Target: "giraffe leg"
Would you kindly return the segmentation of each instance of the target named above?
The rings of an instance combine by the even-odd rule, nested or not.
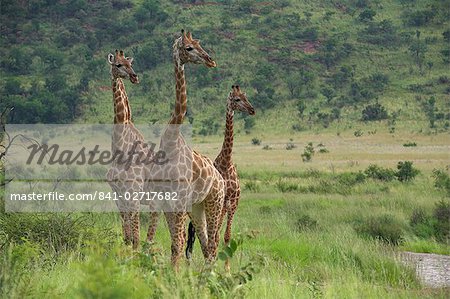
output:
[[[127,212],[120,212],[121,220],[122,220],[122,224],[124,239],[125,244],[127,245],[131,244],[131,234],[130,219],[129,215],[130,216]]]
[[[140,215],[139,210],[131,212],[130,213],[130,218],[132,230],[132,242],[133,248],[134,250],[138,249],[140,240]]]
[[[119,200],[115,202],[121,218],[122,224],[124,243],[127,245],[131,244],[131,238],[132,240],[131,233],[131,223],[130,216],[127,210],[127,203],[121,200]],[[110,185],[113,191],[117,194],[123,194],[122,190],[122,186],[115,182],[114,181],[113,171],[111,169],[109,172],[108,170],[107,178]]]
[[[176,271],[178,271],[178,263],[180,258],[181,258],[185,241],[185,222],[187,214],[184,212],[166,212],[165,216],[169,229],[171,237],[171,260],[172,264]]]
[[[207,251],[207,263],[213,263],[217,255],[218,241],[219,236],[218,235],[219,220],[223,207],[223,202],[224,196],[223,187],[221,189],[209,194],[205,200],[206,213],[207,229],[208,240]]]
[[[234,215],[235,211],[231,210],[233,211],[229,211],[227,218],[227,223],[225,232],[224,237],[224,242],[225,246],[228,246],[230,242],[231,238],[231,229]],[[225,269],[229,274],[230,270],[230,261],[228,257],[225,261]]]
[[[151,212],[150,215],[150,221],[149,228],[147,234],[147,242],[151,243],[152,242],[155,235],[159,220],[159,213],[157,212]]]
[[[217,230],[219,234],[222,227],[224,219],[227,213],[227,208],[224,204],[224,208],[223,206],[219,219],[218,226]],[[219,244],[220,238],[217,238],[216,242],[217,244],[216,243],[217,247]]]
[[[206,259],[208,257],[207,244],[208,244],[207,225],[206,221],[205,208],[203,203],[200,204],[192,206],[192,210],[190,214],[191,220],[200,243],[203,255]]]

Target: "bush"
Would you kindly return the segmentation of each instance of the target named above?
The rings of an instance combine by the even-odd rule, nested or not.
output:
[[[354,136],[356,137],[360,137],[364,134],[362,130],[358,129],[359,130],[354,131]]]
[[[432,215],[427,214],[423,209],[415,209],[412,214],[410,218],[410,224],[413,229],[414,233],[418,236],[422,238],[429,238],[433,237],[438,241],[443,243],[450,244],[450,202],[442,200],[435,204]]]
[[[433,213],[434,225],[435,234],[437,239],[442,242],[446,243],[450,245],[450,202],[442,200],[436,204]]]
[[[369,22],[366,28],[360,32],[360,38],[364,41],[374,44],[386,46],[393,46],[397,45],[398,41],[397,30],[392,21],[388,20],[383,20],[379,22]]]
[[[312,142],[309,142],[305,148],[304,151],[303,155],[302,153],[301,155],[303,162],[310,162],[315,152],[314,147]]]
[[[395,174],[395,175],[399,181],[403,182],[407,182],[412,180],[419,174],[419,170],[413,167],[413,162],[409,161],[403,161],[405,162],[399,161],[397,167],[398,171]]]
[[[372,164],[368,166],[364,172],[365,175],[369,178],[382,181],[388,182],[394,180],[396,176],[395,175],[395,171],[391,169],[379,167],[378,165]]]
[[[369,9],[366,9],[359,14],[358,18],[361,22],[372,21],[376,13],[373,9],[367,8]]]
[[[362,111],[362,120],[365,121],[373,121],[386,119],[388,118],[388,114],[385,108],[381,104],[377,103],[369,105],[367,105]]]
[[[406,142],[408,143],[404,143],[403,146],[406,147],[416,147],[417,146],[416,142]]]
[[[450,179],[449,174],[442,170],[436,169],[434,170],[433,170],[434,186],[439,189],[446,191],[447,195],[450,195]]]
[[[413,231],[418,237],[425,238],[429,238],[433,236],[434,235],[434,231],[431,220],[430,216],[426,214],[426,213],[423,209],[419,208],[418,208],[413,211],[409,221],[411,228],[412,226]]]
[[[297,147],[294,143],[290,142],[286,144],[286,150],[291,150]]]
[[[410,11],[403,14],[404,23],[409,26],[422,26],[427,24],[432,21],[432,20],[436,14],[436,10],[431,8],[426,10]]]
[[[254,137],[251,141],[252,145],[259,145],[261,144],[261,140],[259,138]]]
[[[306,129],[302,127],[301,124],[297,123],[292,125],[292,130],[300,132],[300,131],[304,131]]]
[[[402,225],[391,215],[380,215],[382,216],[368,218],[358,225],[357,224],[356,230],[359,234],[383,241],[383,242],[394,245],[398,245],[402,242],[403,238],[403,232]]]

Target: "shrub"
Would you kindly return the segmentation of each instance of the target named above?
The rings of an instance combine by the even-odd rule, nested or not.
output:
[[[405,162],[399,161],[397,167],[398,171],[395,174],[395,175],[399,181],[403,182],[407,182],[412,180],[419,174],[419,170],[413,167],[413,162],[409,161],[403,161]]]
[[[408,11],[403,14],[404,23],[409,26],[422,26],[427,24],[432,21],[433,18],[435,17],[436,13],[435,9],[430,8],[430,9],[414,11]]]
[[[417,145],[417,143],[415,142],[406,142],[408,143],[404,143],[403,146],[406,147],[416,147]]]
[[[291,150],[297,147],[294,143],[290,142],[286,144],[286,150]]]
[[[387,119],[388,118],[388,114],[385,108],[381,104],[377,103],[369,105],[367,105],[362,111],[362,120],[365,121],[374,121],[378,120]]]
[[[423,209],[415,209],[412,214],[410,218],[410,224],[413,229],[414,233],[418,236],[422,238],[427,238],[434,237],[437,241],[445,243],[450,245],[450,202],[442,200],[435,204],[432,215],[427,215]]]
[[[254,137],[251,141],[252,145],[259,145],[261,144],[261,140],[259,138]]]
[[[305,148],[304,151],[305,152],[301,155],[303,162],[310,162],[315,152],[314,147],[312,142],[309,142]]]
[[[371,217],[363,221],[356,228],[356,230],[359,234],[383,241],[383,242],[394,245],[398,245],[402,242],[403,238],[403,232],[402,225],[391,215],[387,214],[375,217]]]
[[[308,215],[305,214],[305,215],[300,216],[298,220],[296,222],[296,229],[300,232],[317,228],[318,224],[317,220],[314,219]]]
[[[365,181],[365,177],[363,173],[361,172],[344,172],[346,173],[342,173],[337,176],[337,180],[339,184],[345,187],[350,187],[355,185],[359,183],[363,183]]]
[[[378,165],[372,164],[368,166],[364,172],[365,175],[369,178],[371,178],[377,180],[388,182],[394,180],[396,176],[395,175],[395,171],[391,169],[379,167]]]
[[[437,169],[434,169],[433,171],[434,185],[436,188],[444,190],[449,196],[450,194],[450,179],[449,175],[445,171]]]
[[[355,131],[354,132],[354,136],[357,137],[361,137],[363,135],[363,131],[359,129]]]
[[[433,224],[435,232],[436,238],[441,241],[450,245],[450,207],[450,202],[442,200],[435,205],[433,213]]]
[[[306,129],[302,127],[301,124],[297,123],[298,124],[293,124],[292,126],[292,130],[300,132],[301,131],[305,130]]]
[[[366,9],[359,14],[358,19],[362,22],[370,21],[373,20],[373,19],[376,14],[376,13],[373,9],[367,8],[369,9]]]
[[[380,45],[389,46],[394,46],[398,44],[397,28],[394,26],[392,21],[388,20],[383,20],[379,22],[369,22],[366,28],[360,32],[360,39],[369,43]]]
[[[418,208],[413,211],[409,221],[410,225],[412,228],[414,233],[418,236],[422,238],[428,238],[434,235],[434,230],[432,226],[432,222],[430,216],[426,214],[426,213],[423,209],[419,208]]]

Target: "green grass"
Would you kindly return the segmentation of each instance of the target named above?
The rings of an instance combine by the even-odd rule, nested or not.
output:
[[[448,245],[426,238],[417,237],[408,221],[417,206],[431,213],[435,204],[447,193],[434,187],[431,172],[426,170],[412,182],[380,182],[367,178],[355,181],[353,167],[347,166],[345,171],[334,172],[315,169],[312,161],[310,169],[297,171],[258,170],[242,167],[241,175],[242,183],[258,181],[259,190],[243,190],[243,196],[234,223],[233,238],[243,240],[231,261],[233,276],[229,277],[223,272],[223,261],[218,261],[213,275],[202,273],[203,261],[197,242],[192,266],[182,264],[179,274],[175,274],[169,263],[170,243],[166,223],[161,219],[156,238],[156,244],[149,248],[144,246],[137,253],[122,244],[119,216],[115,214],[88,214],[72,215],[71,218],[81,217],[89,227],[88,231],[78,226],[64,228],[63,223],[50,233],[70,238],[72,244],[57,251],[48,249],[61,241],[57,237],[48,239],[45,230],[40,232],[38,226],[45,226],[44,218],[30,222],[26,219],[34,219],[33,214],[23,215],[21,228],[34,223],[33,233],[20,237],[21,230],[14,219],[14,227],[8,221],[13,215],[1,214],[1,219],[9,230],[2,229],[2,240],[10,240],[2,246],[1,277],[3,296],[15,298],[26,297],[110,298],[131,298],[154,297],[197,298],[245,296],[251,298],[270,297],[295,298],[356,298],[362,296],[366,298],[445,298],[446,289],[431,290],[420,284],[412,269],[399,262],[400,251],[429,252],[449,255]],[[399,245],[394,245],[358,231],[361,223],[372,218],[383,217],[388,214],[400,230],[401,238]],[[142,215],[141,238],[145,238],[148,216]],[[252,279],[239,286],[239,278],[249,271]],[[280,189],[280,182],[299,187]],[[320,189],[327,182],[338,187]],[[5,234],[19,237],[5,239]]]

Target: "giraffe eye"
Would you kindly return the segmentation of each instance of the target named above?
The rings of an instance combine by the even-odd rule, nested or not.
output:
[[[235,98],[235,102],[240,102],[242,100],[239,98]]]
[[[189,46],[185,49],[188,51],[192,51],[193,49],[194,48]]]
[[[122,67],[122,64],[116,64],[117,69],[118,68]]]

